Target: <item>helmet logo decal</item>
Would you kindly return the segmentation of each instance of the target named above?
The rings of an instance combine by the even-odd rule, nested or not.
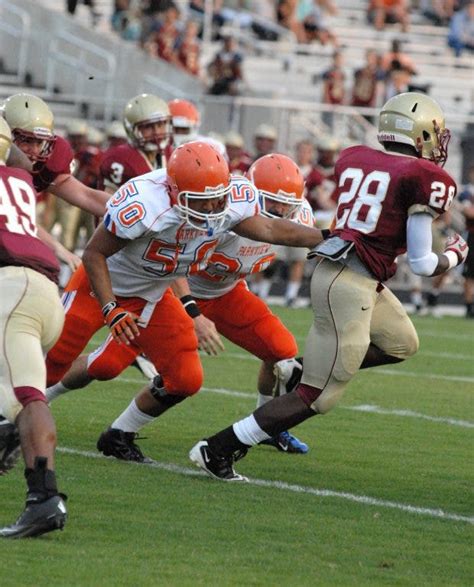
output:
[[[414,125],[413,121],[406,118],[396,118],[395,123],[395,128],[397,129],[410,131],[413,130]]]

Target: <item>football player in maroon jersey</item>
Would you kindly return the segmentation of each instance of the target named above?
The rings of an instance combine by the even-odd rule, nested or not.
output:
[[[170,153],[170,146],[172,134],[172,128],[170,111],[166,102],[157,96],[150,94],[140,94],[127,102],[123,115],[123,122],[128,138],[127,143],[111,147],[104,153],[101,164],[101,175],[104,189],[111,194],[128,181],[133,178],[164,166]]]
[[[55,425],[45,397],[46,370],[43,355],[59,336],[63,325],[64,315],[57,288],[59,266],[51,249],[39,239],[35,220],[37,195],[33,187],[29,173],[22,169],[5,166],[12,140],[10,128],[4,119],[0,117],[0,187],[2,204],[0,215],[0,327],[3,344],[0,353],[1,386],[0,393],[0,408],[6,419],[0,422],[0,475],[8,468],[8,458],[17,459],[14,450],[20,441],[26,467],[25,476],[28,489],[25,509],[14,524],[0,529],[0,537],[15,538],[36,536],[63,527],[67,516],[64,496],[58,492],[54,468],[54,454],[56,442]],[[25,370],[25,357],[29,359]]]
[[[71,164],[73,160],[73,153],[71,147],[65,139],[54,134],[53,125],[54,121],[52,112],[44,101],[34,95],[23,93],[19,93],[8,98],[5,102],[3,108],[3,116],[12,130],[13,141],[27,156],[33,164],[33,181],[35,189],[39,192],[46,190],[72,204],[97,216],[102,216],[105,211],[105,204],[109,196],[102,191],[85,186],[71,174]]]
[[[450,132],[445,127],[444,115],[438,104],[426,95],[413,92],[395,96],[386,103],[380,112],[378,140],[384,147],[383,151],[357,145],[342,151],[335,169],[338,198],[335,227],[331,237],[316,247],[308,256],[319,258],[311,283],[311,297],[314,319],[307,338],[301,381],[294,390],[269,402],[244,419],[196,444],[190,451],[190,459],[214,478],[229,481],[247,480],[232,469],[235,455],[242,456],[251,447],[318,414],[324,414],[336,404],[358,369],[402,361],[415,353],[419,345],[416,330],[400,302],[383,283],[395,273],[397,256],[406,251],[413,273],[426,276],[439,275],[462,263],[468,254],[468,246],[458,234],[447,239],[444,251],[440,256],[432,251],[431,221],[449,208],[456,193],[455,181],[441,168],[446,160]]]

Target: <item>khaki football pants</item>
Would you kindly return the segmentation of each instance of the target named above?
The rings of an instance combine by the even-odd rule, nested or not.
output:
[[[325,413],[335,405],[342,395],[347,384],[359,369],[370,344],[374,344],[386,354],[402,359],[406,359],[418,350],[419,343],[416,330],[400,302],[388,288],[381,289],[375,279],[368,278],[354,271],[340,263],[322,259],[315,268],[311,283],[311,297],[314,319],[307,338],[304,356],[302,383],[324,390],[311,406],[317,413]]]
[[[13,423],[23,407],[15,393],[15,388],[32,388],[44,393],[46,382],[46,368],[43,354],[55,343],[61,333],[64,320],[64,313],[56,285],[44,275],[31,269],[23,267],[6,266],[0,268],[0,404],[0,413]]]

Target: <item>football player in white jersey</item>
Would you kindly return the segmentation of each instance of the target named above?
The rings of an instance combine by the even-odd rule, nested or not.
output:
[[[83,259],[95,296],[82,292],[90,309],[92,333],[100,327],[102,320],[97,320],[97,307],[101,307],[103,317],[111,330],[111,335],[89,362],[87,372],[95,379],[110,379],[122,371],[139,352],[144,352],[154,364],[161,376],[162,385],[153,387],[153,397],[156,405],[152,416],[147,415],[147,422],[199,390],[202,383],[202,368],[197,351],[198,345],[193,322],[195,305],[186,298],[181,301],[168,288],[176,278],[192,275],[205,269],[221,235],[231,230],[242,236],[265,242],[310,248],[322,240],[322,231],[281,218],[267,218],[259,214],[258,191],[246,178],[231,178],[226,161],[206,142],[193,142],[177,147],[170,159],[167,170],[158,170],[136,178],[120,188],[109,202],[106,216],[87,246]],[[115,364],[107,364],[105,377],[102,356],[113,357]]]
[[[274,257],[274,245],[255,241],[241,236],[233,232],[227,232],[221,237],[204,270],[189,275],[188,280],[180,280],[173,288],[189,309],[196,313],[200,312],[214,323],[219,333],[262,360],[258,381],[257,408],[272,399],[275,385],[274,365],[283,358],[292,359],[296,366],[301,367],[294,359],[297,352],[297,344],[293,336],[262,300],[250,292],[244,279],[246,275],[264,270]],[[271,218],[287,218],[299,224],[313,227],[313,217],[310,205],[303,196],[304,179],[297,165],[289,158],[283,155],[271,154],[258,159],[249,171],[259,192],[259,202],[262,215]],[[98,446],[105,454],[128,460],[144,460],[143,454],[135,442],[132,447],[123,440],[133,439],[142,426],[150,422],[159,406],[153,397],[154,389],[164,386],[161,377],[157,375],[151,383],[144,388],[125,410],[100,437]],[[265,442],[284,452],[305,454],[308,450],[308,446],[286,431],[279,434]]]

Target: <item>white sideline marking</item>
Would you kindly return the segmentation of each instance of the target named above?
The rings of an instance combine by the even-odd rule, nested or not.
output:
[[[452,353],[444,352],[440,353],[429,351],[420,351],[416,353],[416,356],[426,356],[438,358],[445,358],[455,360],[465,360],[472,361],[474,356],[474,355]],[[227,351],[222,354],[222,358],[235,358],[241,360],[248,360],[260,362],[260,359],[252,355],[244,353],[227,352]]]
[[[359,405],[357,406],[340,406],[344,409],[363,412],[398,416],[415,418],[457,426],[469,428],[474,428],[474,423],[469,421],[456,419],[430,416],[410,410],[392,409],[387,409],[374,405]]]
[[[452,418],[437,417],[427,415],[410,410],[392,409],[387,409],[374,405],[345,406],[341,405],[339,409],[369,413],[407,417],[422,419],[434,422],[468,428],[474,428],[474,423],[469,421]],[[202,387],[200,392],[208,392],[236,397],[251,399],[255,399],[256,394],[221,388],[216,388]],[[124,383],[143,383],[143,380],[120,377],[114,380]]]
[[[470,524],[474,524],[474,517],[462,515],[446,512],[441,509],[435,509],[419,507],[407,504],[373,498],[367,496],[325,489],[319,489],[277,481],[271,481],[260,479],[249,479],[248,484],[256,486],[312,495],[319,497],[334,497],[366,505],[400,510],[409,513],[459,522],[466,522]],[[207,476],[204,472],[172,464],[155,461],[152,463],[125,463],[154,468],[188,476]],[[103,458],[109,458],[97,453],[65,447],[59,447],[57,450],[62,453],[69,454],[98,459]]]

